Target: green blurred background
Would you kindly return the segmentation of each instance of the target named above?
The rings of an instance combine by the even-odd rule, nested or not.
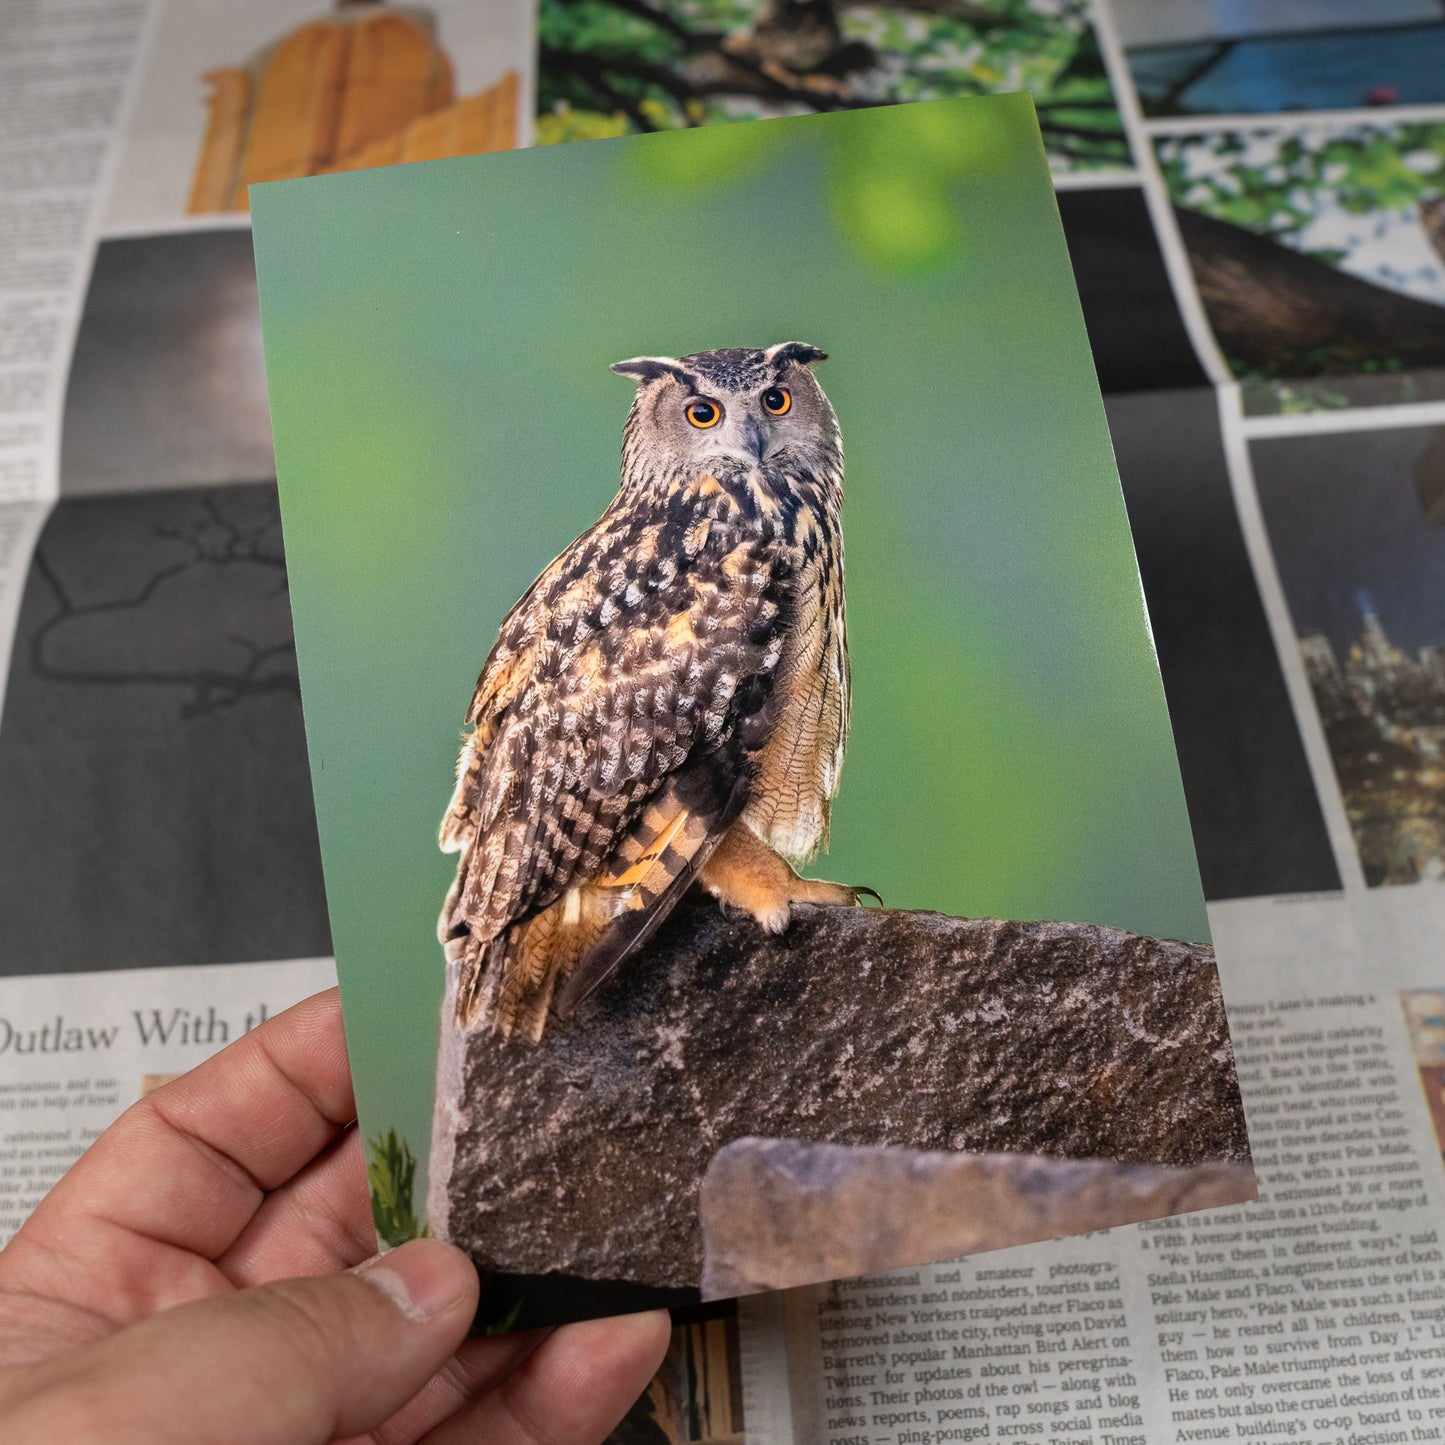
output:
[[[1104,416],[1031,104],[1018,94],[687,131],[276,183],[251,191],[264,329],[296,636],[327,886],[364,1131],[372,1139],[394,1127],[426,1166],[442,964],[433,926],[454,865],[435,848],[470,690],[505,613],[545,564],[598,516],[614,493],[630,385],[607,370],[617,358],[804,340],[831,353],[816,372],[839,415],[846,451],[847,602],[854,686],[853,725],[828,853],[814,872],[878,888],[889,905],[969,915],[1086,921],[1197,941],[1209,937],[1181,787]]]

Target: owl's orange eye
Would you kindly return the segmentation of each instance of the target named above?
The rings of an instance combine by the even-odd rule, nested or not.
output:
[[[708,400],[698,400],[689,404],[686,409],[686,417],[693,426],[704,429],[712,427],[721,419],[722,411],[718,405]]]
[[[791,397],[789,392],[786,388],[774,387],[763,392],[761,400],[764,408],[769,414],[780,416],[785,414],[791,409]]]

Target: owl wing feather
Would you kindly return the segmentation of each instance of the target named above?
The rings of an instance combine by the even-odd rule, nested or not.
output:
[[[463,746],[455,795],[443,821],[441,847],[463,854],[438,927],[444,942],[468,936],[467,956],[506,973],[514,951],[504,940],[576,887],[602,890],[608,903],[566,1002],[574,1004],[616,969],[659,923],[747,799],[750,757],[771,728],[772,679],[782,647],[788,596],[757,542],[721,526],[696,530],[695,515],[640,515],[615,503],[601,521],[551,564],[508,616],[478,684],[469,715],[475,729]],[[631,880],[641,860],[627,852],[650,805],[663,797],[688,849],[664,848]],[[680,566],[684,530],[698,537],[693,556]]]
[[[463,851],[476,830],[479,762],[494,739],[497,722],[530,678],[534,650],[527,641],[535,635],[539,593],[549,594],[570,553],[586,542],[588,533],[552,561],[508,613],[500,627],[498,640],[485,662],[464,720],[474,731],[464,741],[458,765],[456,787],[440,828],[439,846],[443,852]]]

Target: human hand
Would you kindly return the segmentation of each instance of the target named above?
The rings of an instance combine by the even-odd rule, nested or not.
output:
[[[51,1445],[58,1440],[148,1445],[295,1445],[358,1437],[392,1445],[486,1440],[501,1445],[596,1445],[615,1424],[660,1364],[669,1333],[664,1311],[483,1339],[465,1339],[479,1295],[476,1273],[464,1253],[437,1241],[413,1241],[373,1261],[374,1237],[338,998],[334,990],[301,1003],[132,1107],[89,1147],[0,1255],[0,1436],[10,1445]]]

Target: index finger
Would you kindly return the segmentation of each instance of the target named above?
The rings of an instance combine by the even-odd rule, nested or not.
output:
[[[118,1322],[230,1286],[209,1263],[236,1239],[268,1192],[295,1175],[355,1117],[355,1107],[337,992],[332,988],[278,1015],[185,1075],[132,1106],[76,1161],[1,1256],[5,1284],[63,1298]]]

